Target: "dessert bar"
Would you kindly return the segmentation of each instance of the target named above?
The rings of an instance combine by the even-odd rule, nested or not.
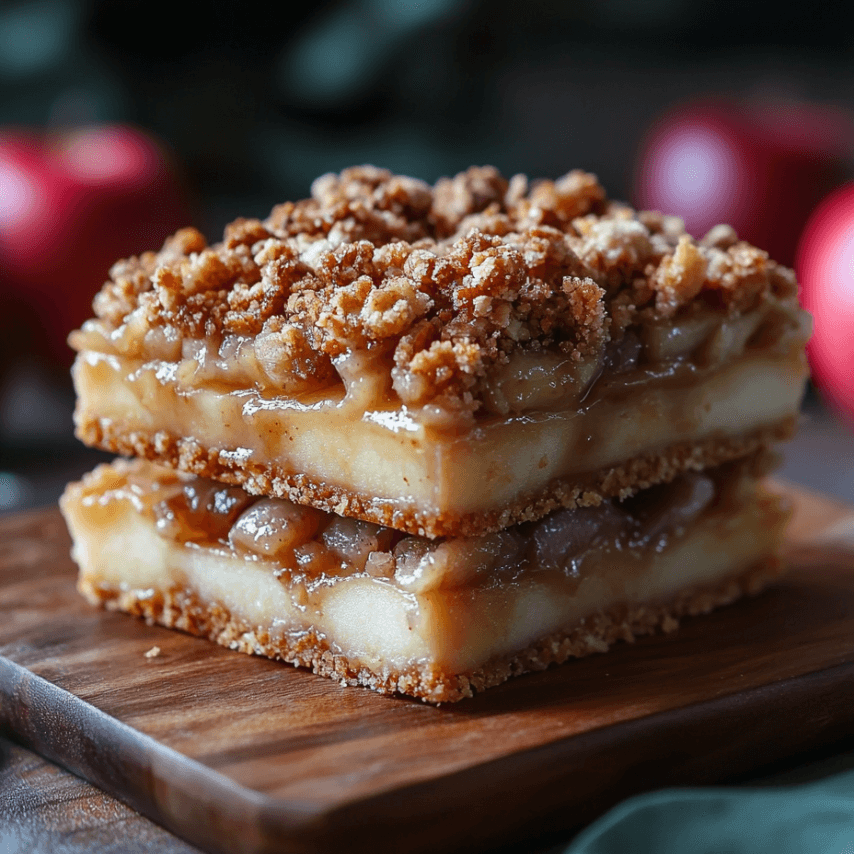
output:
[[[437,703],[455,701],[522,673],[626,641],[759,589],[782,568],[776,555],[787,512],[759,483],[773,456],[768,446],[792,433],[804,387],[809,317],[798,306],[795,276],[721,225],[695,240],[677,219],[608,200],[594,176],[576,170],[556,181],[507,180],[486,166],[431,185],[366,166],[317,179],[309,199],[278,206],[266,220],[237,220],[212,247],[193,228],[180,231],[160,249],[116,264],[94,303],[96,316],[74,334],[77,435],[87,443],[135,458],[100,467],[66,491],[61,504],[72,534],[81,592],[91,601],[242,650],[285,660],[342,681]]]
[[[223,241],[210,247],[195,229],[182,230],[159,251],[118,263],[95,301],[96,316],[74,334],[77,434],[84,442],[320,509],[422,536],[477,536],[538,518],[560,507],[588,506],[749,454],[791,434],[804,386],[808,317],[798,308],[794,275],[721,225],[698,241],[685,234],[680,220],[609,201],[593,175],[575,171],[556,181],[507,180],[491,167],[476,168],[432,185],[362,166],[316,180],[310,199],[277,207],[267,220],[238,220],[226,229]]]
[[[541,519],[480,536],[433,540],[273,498],[257,498],[240,489],[137,460],[102,466],[66,491],[61,504],[74,539],[74,556],[80,566],[80,591],[90,600],[214,640],[233,649],[284,659],[349,684],[363,684],[382,692],[402,692],[433,703],[455,701],[514,676],[574,657],[607,650],[610,643],[660,629],[673,630],[681,616],[703,612],[760,588],[781,569],[774,554],[787,514],[778,499],[762,490],[756,478],[759,461],[755,458],[706,472],[685,474],[624,501],[604,500],[599,506],[557,510]]]

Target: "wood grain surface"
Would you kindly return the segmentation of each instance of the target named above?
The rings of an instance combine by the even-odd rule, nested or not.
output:
[[[199,849],[182,841],[92,785],[63,771],[32,752],[0,736],[0,851],[4,854],[156,854],[200,854]]]
[[[631,793],[669,784],[719,782],[854,734],[854,510],[820,496],[789,489],[797,508],[788,546],[791,573],[770,592],[706,616],[684,621],[677,634],[616,646],[613,651],[509,682],[469,701],[439,708],[339,685],[290,666],[233,653],[207,642],[90,607],[76,595],[67,534],[58,512],[51,510],[0,519],[0,729],[107,791],[204,850],[215,852],[373,850],[419,851],[487,848],[549,832],[569,832]],[[162,654],[148,659],[144,653],[156,644]]]

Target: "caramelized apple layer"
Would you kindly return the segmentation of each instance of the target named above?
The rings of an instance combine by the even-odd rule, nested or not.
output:
[[[591,486],[591,476],[634,460],[661,457],[665,474],[738,456],[753,449],[737,445],[710,459],[693,460],[688,452],[671,460],[675,446],[733,441],[787,423],[797,415],[805,377],[801,338],[785,351],[750,350],[720,366],[702,368],[692,362],[676,362],[661,370],[637,369],[600,380],[586,398],[527,412],[485,415],[461,431],[368,393],[370,371],[353,381],[350,391],[299,397],[267,396],[254,387],[236,388],[215,383],[187,386],[176,363],[137,360],[91,351],[79,355],[74,372],[79,397],[76,418],[80,438],[116,452],[146,456],[203,475],[240,484],[252,492],[288,498],[426,535],[476,533],[540,515],[553,507],[578,503],[579,494]],[[596,494],[624,494],[665,477],[648,470],[642,476],[615,481],[613,490],[594,488]]]

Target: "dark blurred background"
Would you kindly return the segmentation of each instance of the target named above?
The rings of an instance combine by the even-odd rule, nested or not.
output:
[[[854,148],[845,128],[854,102],[854,4],[773,5],[747,2],[700,3],[683,0],[527,0],[343,0],[291,6],[285,4],[126,2],[52,0],[0,3],[0,250],[5,224],[7,252],[0,267],[0,338],[0,511],[55,501],[63,483],[98,459],[73,440],[67,367],[72,355],[60,344],[67,328],[49,328],[44,306],[63,306],[59,324],[77,325],[105,276],[111,258],[156,247],[175,226],[192,222],[214,240],[235,216],[264,216],[276,202],[307,196],[313,177],[364,161],[431,181],[474,164],[493,163],[504,172],[555,177],[577,166],[597,173],[612,197],[644,202],[644,148],[661,117],[714,101],[752,115],[752,105],[784,106],[787,116],[815,107],[834,125],[827,148],[831,167],[807,182],[825,193],[853,178]],[[811,391],[800,438],[788,453],[785,475],[854,499],[854,441],[850,427],[826,412]],[[46,213],[33,214],[24,226],[14,219],[31,198],[7,162],[39,172],[39,144],[78,171],[96,162],[98,175],[86,197],[55,189],[56,157],[46,156]],[[158,196],[121,207],[122,170],[110,160],[113,150],[139,152],[161,188]],[[32,256],[45,257],[44,245],[66,247],[34,273]],[[110,136],[84,134],[105,124],[120,128]],[[29,256],[22,258],[29,229],[36,233]],[[112,224],[123,222],[126,234],[111,234]],[[797,229],[817,200],[809,198]]]

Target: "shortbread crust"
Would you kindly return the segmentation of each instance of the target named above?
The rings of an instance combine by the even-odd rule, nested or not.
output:
[[[632,642],[638,638],[661,631],[667,633],[675,631],[683,617],[702,615],[749,595],[758,594],[781,574],[783,567],[777,558],[770,558],[739,574],[727,578],[714,585],[699,586],[659,603],[616,607],[586,619],[571,630],[554,632],[520,652],[495,659],[468,674],[451,674],[420,664],[398,671],[379,672],[365,667],[330,649],[326,640],[310,630],[294,638],[276,638],[267,630],[260,630],[230,614],[227,609],[202,602],[193,592],[183,589],[160,591],[127,591],[84,585],[81,590],[92,603],[143,618],[148,623],[181,630],[245,654],[255,654],[297,665],[348,686],[364,686],[382,694],[402,694],[437,704],[457,702],[515,677],[608,650],[617,641]]]
[[[160,251],[118,264],[94,304],[98,315],[71,337],[79,353],[74,372],[79,398],[75,418],[80,439],[118,453],[133,453],[247,488],[430,536],[477,534],[529,519],[553,509],[631,493],[689,468],[717,464],[786,434],[798,410],[807,370],[803,352],[809,321],[797,305],[794,275],[721,226],[699,242],[685,234],[679,220],[609,202],[593,176],[576,171],[555,182],[507,181],[491,168],[474,169],[433,186],[366,167],[317,180],[310,200],[278,207],[265,222],[240,220],[228,227],[223,242],[209,248],[197,231],[181,231]]]
[[[351,684],[363,684],[382,692],[399,691],[430,702],[454,701],[520,673],[607,648],[610,643],[662,628],[671,630],[680,616],[703,612],[759,588],[780,570],[773,555],[786,515],[775,499],[759,491],[744,465],[708,475],[694,475],[646,494],[632,506],[607,504],[597,509],[560,512],[543,520],[483,538],[432,542],[264,498],[259,502],[237,489],[212,485],[137,461],[100,468],[66,492],[62,505],[75,541],[74,555],[81,567],[80,590],[91,600],[207,637],[234,649],[281,658]],[[290,529],[269,522],[283,512]],[[198,501],[217,508],[203,513]]]

